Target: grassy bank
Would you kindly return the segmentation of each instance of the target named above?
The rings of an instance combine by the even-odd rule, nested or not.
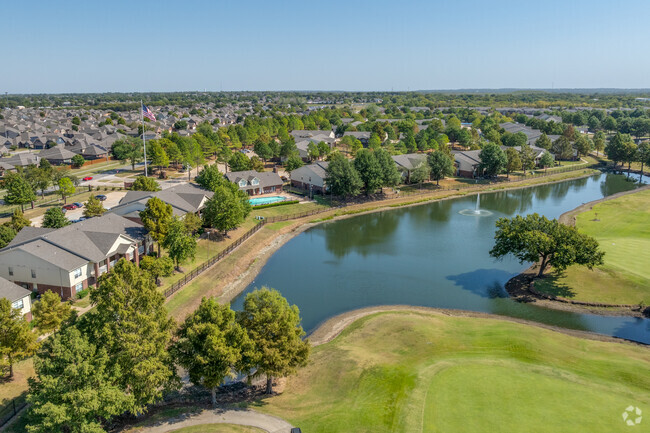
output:
[[[579,230],[596,238],[605,254],[604,265],[591,271],[583,267],[573,266],[562,273],[553,272],[547,277],[537,281],[534,285],[538,291],[580,301],[614,304],[650,304],[650,225],[650,190],[645,190],[596,204],[588,210],[577,215],[576,226]]]
[[[253,408],[284,418],[310,432],[514,432],[529,431],[555,433],[561,431],[571,432],[608,433],[628,430],[620,415],[631,404],[644,408],[650,405],[650,352],[645,348],[633,345],[586,340],[531,326],[494,319],[455,317],[434,313],[391,312],[372,315],[357,321],[331,342],[315,348],[309,365],[288,379],[284,394],[260,402]]]

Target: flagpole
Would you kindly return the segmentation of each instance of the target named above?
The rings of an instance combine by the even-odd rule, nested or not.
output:
[[[148,176],[147,165],[146,144],[145,133],[144,114],[143,116],[144,110],[143,102],[141,99],[141,109],[142,131],[142,135],[144,151],[144,165],[145,177],[147,177]]]

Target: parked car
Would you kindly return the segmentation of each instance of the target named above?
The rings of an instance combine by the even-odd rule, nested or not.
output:
[[[107,196],[102,194],[98,195],[97,195],[94,197],[101,201],[105,201],[107,198]]]
[[[92,176],[89,176],[85,177],[81,180],[85,181],[89,181],[93,179],[93,177]]]
[[[67,204],[61,207],[64,212],[68,210],[73,210],[77,208],[76,204],[72,203],[74,204]]]
[[[78,208],[79,208],[83,207],[83,203],[77,202],[72,203]]]

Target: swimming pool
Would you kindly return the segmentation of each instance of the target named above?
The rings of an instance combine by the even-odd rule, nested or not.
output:
[[[264,197],[250,198],[249,201],[252,206],[256,206],[273,203],[283,201],[287,198],[280,196],[272,196],[270,197]]]

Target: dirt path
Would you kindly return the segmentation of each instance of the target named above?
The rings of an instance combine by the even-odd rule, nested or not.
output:
[[[138,433],[164,433],[190,426],[198,426],[206,424],[232,424],[255,427],[270,433],[289,433],[292,427],[292,425],[282,419],[250,410],[234,410],[214,409],[212,410],[205,410],[197,414],[183,416],[162,421],[153,426],[139,429]]]

